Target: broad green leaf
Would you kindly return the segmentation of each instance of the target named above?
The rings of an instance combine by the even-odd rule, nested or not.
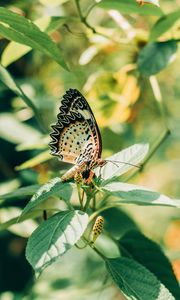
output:
[[[128,252],[132,258],[146,267],[150,271],[166,286],[176,299],[180,299],[180,289],[179,285],[175,276],[171,265],[169,261],[163,252],[158,244],[148,238],[138,231],[133,230],[126,233],[119,241],[121,254],[126,257]]]
[[[41,185],[30,185],[30,186],[19,188],[18,189],[6,194],[2,195],[0,195],[0,200],[12,199],[17,198],[22,198],[26,197],[31,196],[37,191],[40,186]]]
[[[103,167],[99,168],[99,167],[95,169],[95,173],[97,177],[98,176],[101,175],[102,179],[107,180],[108,180],[116,176],[119,176],[123,174],[133,168],[133,166],[132,165],[128,165],[128,163],[131,164],[136,165],[142,161],[145,157],[147,154],[149,149],[149,145],[147,144],[136,144],[134,145],[129,147],[119,152],[108,158],[107,157],[107,162]]]
[[[149,43],[140,51],[137,62],[138,68],[142,75],[146,76],[150,76],[159,72],[163,69],[175,58],[175,54],[177,50],[177,42],[174,40],[168,40],[170,41],[162,42],[153,42]]]
[[[1,113],[0,116],[0,137],[10,142],[15,144],[22,143],[27,143],[27,136],[28,138],[28,142],[32,143],[33,142],[37,141],[41,136],[39,132],[40,131],[38,131],[32,127],[19,121],[13,114],[9,113]]]
[[[164,33],[171,29],[171,28],[180,18],[180,11],[178,8],[178,10],[166,15],[165,15],[159,19],[158,20],[154,25],[150,33],[150,39],[151,41],[156,39]]]
[[[54,215],[47,220],[42,223],[33,233],[29,239],[27,245],[26,251],[26,255],[27,259],[34,269],[36,273],[41,273],[46,267],[54,262],[61,256],[67,252],[80,238],[84,232],[87,226],[88,222],[88,216],[86,213],[79,211],[63,211]]]
[[[18,166],[16,166],[16,170],[20,171],[21,170],[28,169],[26,168],[31,168],[40,164],[41,163],[51,159],[53,157],[49,154],[49,150],[45,150],[47,151],[44,151],[32,158]]]
[[[4,67],[6,67],[12,63],[13,62],[17,60],[21,57],[26,54],[30,51],[32,50],[32,48],[28,46],[14,42],[13,40],[12,42],[10,42],[4,50],[1,57],[1,62]],[[33,22],[34,24],[38,26],[40,30],[44,31],[48,26],[51,20],[51,17],[49,16],[45,16]]]
[[[44,132],[45,130],[42,124],[43,124],[42,119],[40,115],[38,110],[31,99],[25,95],[25,94],[18,84],[15,82],[13,78],[7,70],[1,65],[0,66],[0,81],[2,81],[5,86],[6,86],[13,92],[18,96],[20,96],[24,102],[25,102],[27,106],[31,108],[34,113],[34,114],[36,118],[39,123]]]
[[[106,266],[108,271],[112,277],[113,280],[127,298],[127,299],[136,300],[176,300],[172,295],[160,281],[147,269],[142,265],[138,263],[132,259],[126,258],[114,258],[112,259],[106,259]]]
[[[117,239],[128,231],[133,229],[137,229],[137,226],[134,221],[130,217],[127,213],[120,209],[115,207],[111,208],[110,208],[102,212],[101,213],[105,220],[104,227],[105,230],[112,235],[113,235],[113,237]]]
[[[135,0],[125,0],[127,1],[121,0],[103,0],[97,5],[100,7],[106,9],[115,9],[121,12],[122,13],[129,14],[136,13],[142,15],[153,15],[160,16],[164,13],[162,11],[159,7],[151,5],[151,6],[146,5],[142,6],[139,6],[136,2]]]
[[[128,203],[140,205],[159,205],[176,207],[180,207],[180,201],[172,199],[164,195],[141,186],[125,183],[117,182],[113,182],[108,184],[103,187],[104,191],[109,193],[109,195],[115,197],[119,203]]]
[[[46,200],[50,197],[54,195],[58,195],[61,198],[66,201],[69,201],[70,198],[72,193],[72,185],[69,183],[63,183],[59,177],[57,177],[51,180],[47,183],[40,187],[36,193],[33,196],[22,212],[21,217],[28,212],[41,203]]]
[[[1,62],[4,67],[6,67],[13,62],[17,60],[32,50],[32,48],[28,46],[11,41],[4,50],[1,57]],[[49,33],[55,30],[66,21],[68,21],[69,18],[65,16],[61,16],[55,17],[46,16],[34,21],[34,24],[38,26],[40,30],[45,31],[48,33]]]
[[[67,67],[62,57],[61,51],[58,47],[45,32],[40,31],[40,29],[31,21],[22,16],[19,15],[3,7],[0,7],[0,34],[8,39],[16,42],[30,47],[34,49],[38,50],[54,59],[60,65],[67,70]]]

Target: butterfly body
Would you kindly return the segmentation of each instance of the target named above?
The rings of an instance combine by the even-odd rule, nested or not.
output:
[[[101,159],[102,144],[101,140],[101,136],[95,119],[91,109],[85,98],[81,94],[80,92],[75,89],[71,89],[66,92],[61,101],[60,107],[60,111],[57,117],[58,120],[56,124],[52,126],[54,131],[50,134],[52,140],[49,144],[51,148],[51,154],[58,157],[62,161],[74,164],[74,166],[62,176],[62,180],[64,181],[74,177],[77,172],[84,174],[86,178],[87,177],[86,173],[92,173],[91,170],[96,167],[105,163],[105,161]]]

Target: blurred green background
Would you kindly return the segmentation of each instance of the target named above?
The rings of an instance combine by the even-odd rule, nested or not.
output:
[[[89,15],[88,22],[95,28],[98,33],[94,33],[81,22],[77,13],[75,1],[50,0],[20,1],[0,1],[0,5],[9,9],[34,21],[38,21],[42,30],[47,30],[49,35],[59,46],[69,67],[70,72],[63,69],[49,57],[37,51],[30,51],[24,55],[20,56],[20,48],[10,45],[8,40],[0,37],[1,62],[7,69],[24,92],[39,110],[42,120],[41,126],[37,123],[32,111],[23,101],[0,81],[0,194],[10,193],[20,187],[44,183],[69,166],[59,162],[49,155],[49,141],[50,125],[56,122],[56,118],[60,98],[68,88],[77,88],[85,95],[95,115],[102,134],[104,158],[135,143],[148,142],[152,147],[166,130],[166,126],[170,127],[171,133],[158,148],[141,173],[132,178],[130,182],[145,186],[165,194],[173,198],[180,198],[179,179],[180,162],[179,158],[180,146],[179,142],[180,134],[179,118],[180,74],[179,70],[180,56],[178,50],[175,60],[165,69],[150,79],[141,77],[136,69],[136,61],[139,52],[147,42],[150,30],[158,18],[157,16],[142,16],[136,13],[130,14],[122,14],[114,10],[105,10],[96,6]],[[24,251],[26,240],[36,225],[35,221],[27,221],[19,225],[15,225],[6,230],[0,232],[0,300],[23,299],[109,299],[120,299],[115,288],[102,286],[103,266],[90,250],[80,256],[76,249],[72,250],[58,263],[47,269],[37,282],[33,285],[32,271],[24,256]],[[160,244],[173,264],[176,275],[180,279],[179,241],[180,235],[180,222],[177,210],[173,208],[124,205],[122,209],[127,213],[148,237],[152,238]],[[1,206],[0,213],[0,222],[2,223],[18,215],[30,198],[14,198],[14,200]],[[179,0],[160,1],[161,8],[166,14],[176,10],[180,4]],[[179,21],[173,27],[162,36],[160,40],[179,38]],[[82,11],[86,13],[94,1],[81,0]],[[98,275],[99,281],[93,281]],[[68,260],[72,262],[67,267]]]

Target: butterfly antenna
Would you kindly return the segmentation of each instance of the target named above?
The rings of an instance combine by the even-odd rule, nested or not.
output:
[[[119,161],[111,160],[107,160],[105,161],[110,162],[117,166],[118,166],[118,163],[124,164],[139,168],[140,170],[141,166],[142,165],[136,165],[131,163]]]

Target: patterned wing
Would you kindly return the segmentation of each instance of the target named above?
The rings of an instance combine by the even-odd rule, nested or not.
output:
[[[81,164],[81,162],[91,162],[92,166],[97,159],[101,157],[101,149],[102,151],[101,138],[100,133],[95,119],[91,109],[86,100],[77,89],[69,89],[62,98],[60,106],[60,112],[57,116],[58,120],[56,124],[52,126],[54,131],[50,134],[52,140],[49,144],[51,148],[51,154],[59,157],[60,160],[70,163],[75,164]]]

